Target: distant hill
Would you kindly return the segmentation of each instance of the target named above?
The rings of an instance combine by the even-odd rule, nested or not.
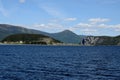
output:
[[[37,30],[24,28],[25,27],[11,25],[5,24],[0,24],[0,41],[6,37],[11,35],[14,34],[19,34],[23,33],[30,34],[41,34],[52,37],[53,38],[65,43],[77,43],[81,42],[81,41],[84,37],[85,36],[81,36],[76,34],[71,31],[67,30],[61,32],[55,33],[49,33]]]
[[[85,41],[85,45],[120,45],[120,36],[113,37],[105,36],[90,36],[86,37]]]
[[[38,34],[14,34],[16,35],[11,35],[2,40],[3,43],[8,43],[12,44],[16,43],[21,44],[45,44],[43,45],[50,44],[56,44],[61,43],[61,42],[50,37],[44,35]]]
[[[81,36],[80,36],[76,34],[69,30],[66,30],[58,33],[56,33],[49,35],[52,37],[65,43],[76,43],[77,44],[85,37]]]
[[[24,28],[19,26],[10,25],[6,24],[0,24],[0,41],[6,37],[13,34],[27,33],[32,34],[48,34],[48,33],[36,30]]]

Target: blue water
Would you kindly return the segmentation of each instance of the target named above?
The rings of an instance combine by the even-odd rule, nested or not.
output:
[[[116,46],[96,46],[92,47],[64,46],[41,46],[15,45],[1,45],[0,48],[0,80],[120,80],[120,47]]]

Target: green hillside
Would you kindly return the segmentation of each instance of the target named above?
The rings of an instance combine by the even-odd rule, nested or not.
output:
[[[62,42],[67,43],[73,43],[74,45],[74,43],[78,44],[85,36],[81,36],[76,34],[71,31],[67,30],[61,32],[55,33],[49,33],[37,30],[30,29],[19,26],[12,25],[6,24],[0,24],[0,41],[4,39],[5,37],[15,34],[24,34],[22,33],[31,34],[41,34],[52,37],[53,38]]]
[[[67,30],[57,33],[52,34],[51,37],[52,37],[65,43],[72,43],[77,44],[84,38],[86,37],[84,36],[85,37],[78,35],[69,30]]]
[[[50,37],[44,35],[38,34],[14,34],[16,35],[11,35],[2,40],[3,43],[14,43],[12,44],[16,43],[21,44],[19,43],[24,44],[54,44],[61,43],[61,42]]]
[[[46,33],[41,31],[30,29],[25,28],[23,27],[11,25],[5,24],[0,24],[0,41],[6,37],[11,35],[14,34],[19,34],[23,33],[30,34],[48,34]]]

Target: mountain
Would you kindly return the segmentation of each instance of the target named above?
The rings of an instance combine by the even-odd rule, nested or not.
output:
[[[113,37],[105,36],[90,36],[86,37],[85,41],[85,45],[120,45],[120,36]]]
[[[55,33],[49,33],[37,30],[24,28],[25,27],[11,25],[5,24],[0,24],[0,41],[6,37],[11,35],[14,34],[19,34],[23,33],[30,34],[41,34],[52,37],[53,38],[62,42],[67,43],[77,43],[78,45],[79,41],[80,43],[83,38],[83,36],[80,36],[76,34],[71,31],[67,30],[61,32]]]
[[[48,34],[48,33],[36,30],[24,28],[19,26],[10,25],[6,24],[0,24],[0,41],[6,37],[13,34],[27,33],[32,34]]]
[[[78,44],[83,38],[83,36],[80,36],[76,34],[69,30],[64,30],[64,31],[57,33],[55,33],[48,36],[50,36],[65,43],[73,43]]]
[[[4,43],[14,44],[12,43],[16,44],[14,43],[19,44],[38,44],[47,45],[52,44],[50,45],[55,44],[60,44],[61,42],[52,38],[51,37],[39,34],[13,34],[15,35],[11,35],[2,40],[3,44]]]

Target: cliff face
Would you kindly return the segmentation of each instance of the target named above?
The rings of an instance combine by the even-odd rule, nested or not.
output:
[[[115,37],[101,36],[89,36],[87,37],[86,37],[84,46],[85,45],[90,46],[93,45],[91,46],[98,45],[120,45],[120,36]]]

